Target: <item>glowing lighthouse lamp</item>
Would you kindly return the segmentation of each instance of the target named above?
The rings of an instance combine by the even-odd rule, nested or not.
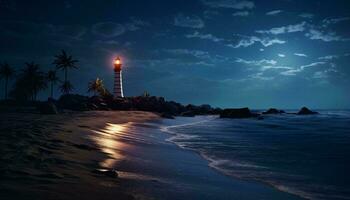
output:
[[[114,70],[115,74],[114,81],[114,97],[117,98],[122,98],[124,97],[123,93],[122,80],[122,65],[121,61],[119,57],[117,57],[114,61]]]

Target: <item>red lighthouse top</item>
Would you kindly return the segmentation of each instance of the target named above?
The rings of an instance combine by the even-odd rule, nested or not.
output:
[[[117,71],[121,71],[121,67],[122,65],[121,60],[118,56],[114,61],[114,70]]]

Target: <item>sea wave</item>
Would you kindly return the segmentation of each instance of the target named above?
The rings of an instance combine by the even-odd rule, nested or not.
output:
[[[215,118],[198,121],[195,118],[193,122],[164,127],[160,129],[172,135],[166,140],[177,145],[182,148],[192,150],[200,154],[203,158],[207,160],[210,167],[226,175],[238,178],[254,180],[267,184],[281,191],[296,195],[306,199],[350,199],[350,192],[346,186],[332,185],[330,181],[322,182],[317,178],[323,174],[313,174],[303,173],[304,169],[308,170],[313,173],[312,165],[301,168],[299,163],[304,159],[312,159],[309,163],[318,162],[322,167],[334,164],[324,160],[328,163],[323,163],[323,156],[334,155],[338,155],[336,162],[346,163],[346,157],[342,158],[339,156],[347,156],[347,145],[349,141],[350,132],[348,131],[350,119],[350,111],[320,111],[321,114],[316,116],[298,116],[294,115],[278,116],[275,117],[271,116],[264,120],[223,120]],[[331,154],[327,151],[319,152],[326,147],[338,148],[333,150],[337,154]],[[325,168],[327,173],[332,173],[331,169]],[[290,168],[291,171],[286,171],[285,167]],[[276,163],[272,167],[270,163]],[[290,163],[289,167],[286,163]],[[336,168],[339,166],[331,166]]]

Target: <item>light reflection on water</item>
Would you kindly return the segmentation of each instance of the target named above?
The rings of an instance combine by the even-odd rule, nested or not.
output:
[[[122,136],[128,133],[131,125],[131,123],[119,124],[117,124],[107,123],[105,127],[102,129],[98,131],[92,131],[96,133],[96,134],[91,137],[93,141],[97,144],[102,151],[102,152],[106,153],[111,157],[107,159],[106,159],[101,162],[100,161],[100,166],[104,168],[113,168],[118,161],[124,158],[122,151],[126,149],[129,145],[124,142],[121,142],[120,139],[124,137]]]

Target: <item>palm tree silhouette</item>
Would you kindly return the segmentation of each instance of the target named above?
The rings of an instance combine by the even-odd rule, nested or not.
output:
[[[72,84],[68,81],[65,81],[60,87],[61,92],[65,94],[69,94],[73,89],[73,88]]]
[[[63,70],[65,74],[65,78],[64,82],[67,82],[67,77],[68,69],[77,69],[76,62],[77,64],[78,60],[74,60],[71,55],[70,57],[63,49],[61,53],[55,56],[56,58],[53,63],[54,64],[56,65],[57,69],[59,69]]]
[[[40,71],[39,66],[39,65],[32,62],[30,63],[25,63],[26,67],[22,72],[22,79],[27,83],[25,87],[26,87],[32,98],[32,100],[36,100],[37,98],[37,94],[39,91],[47,88],[47,81],[46,77],[42,71]]]
[[[59,80],[59,79],[56,74],[56,71],[54,70],[49,70],[47,74],[47,79],[50,83],[50,96],[52,100],[53,96],[53,90],[54,84],[58,82]]]
[[[100,93],[100,95],[102,95],[106,92],[105,91],[104,85],[102,80],[98,78],[95,79],[97,80],[93,80],[89,82],[88,87],[88,92],[94,92],[94,95],[96,95],[96,93]]]
[[[57,69],[65,71],[64,72],[64,82],[61,86],[61,91],[66,91],[63,93],[67,94],[73,89],[72,85],[68,80],[68,70],[71,69],[77,69],[76,62],[77,64],[78,60],[74,60],[71,55],[69,55],[63,50],[62,49],[61,54],[56,55],[53,64],[55,64]],[[67,86],[70,86],[68,90]],[[67,88],[63,90],[62,89],[62,88]]]
[[[14,71],[9,64],[5,62],[5,63],[0,64],[0,78],[5,78],[5,100],[7,100],[8,92],[8,82],[10,78],[14,75]]]

